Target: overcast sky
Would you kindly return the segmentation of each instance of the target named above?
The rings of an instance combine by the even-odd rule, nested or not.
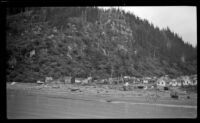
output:
[[[160,29],[165,28],[168,26],[170,29],[172,31],[176,33],[186,42],[188,42],[194,46],[197,44],[197,20],[196,7],[190,6],[158,6],[146,6],[148,7],[142,6],[129,6],[125,7],[118,7],[126,11],[129,11],[133,13],[140,18],[148,20],[149,22],[154,24],[154,26],[156,26],[160,28]],[[108,7],[102,7],[105,8],[110,8]]]

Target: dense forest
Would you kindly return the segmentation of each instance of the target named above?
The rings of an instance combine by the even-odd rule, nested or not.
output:
[[[168,28],[164,29],[160,29],[146,20],[141,19],[134,14],[118,9],[111,8],[113,9],[104,10],[97,7],[30,7],[26,8],[7,8],[6,25],[7,75],[7,81],[30,82],[35,82],[38,80],[43,80],[47,76],[51,76],[56,79],[65,76],[87,77],[90,76],[97,78],[103,78],[123,76],[126,75],[139,77],[148,76],[157,76],[168,75],[172,77],[183,75],[197,74],[197,45],[195,48],[190,44],[184,42],[180,36]]]

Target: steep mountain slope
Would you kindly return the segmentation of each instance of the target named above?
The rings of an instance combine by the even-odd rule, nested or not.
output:
[[[44,7],[40,8],[27,8],[21,13],[7,16],[7,51],[8,55],[7,77],[8,81],[21,81],[34,82],[39,79],[44,79],[45,76],[53,76],[55,79],[63,76],[74,75],[78,77],[86,77],[90,75],[94,77],[105,77],[126,75],[137,76],[158,76],[168,74],[172,76],[176,76],[186,74],[193,74],[197,72],[197,56],[196,52],[197,48],[193,48],[190,44],[185,44],[179,36],[168,29],[161,30],[153,25],[148,23],[146,20],[142,20],[130,13],[125,13],[124,11],[115,9],[106,10],[102,10],[98,8],[90,7],[71,7],[63,8]]]

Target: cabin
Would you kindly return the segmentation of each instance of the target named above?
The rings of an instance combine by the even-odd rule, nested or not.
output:
[[[178,85],[178,81],[177,83],[176,79],[173,79],[171,80],[169,85],[174,87]]]
[[[180,86],[178,87],[183,86],[183,81],[181,77],[179,77],[174,80],[178,83],[177,84],[176,86]]]
[[[35,83],[39,84],[43,84],[45,83],[39,80]],[[12,82],[11,85],[17,84],[16,83],[16,82]]]
[[[141,81],[140,77],[139,79],[138,77],[136,80],[137,83],[140,83]]]
[[[75,78],[75,83],[80,84],[84,81],[84,78]]]
[[[100,84],[107,84],[108,82],[108,80],[106,79],[102,79],[98,80],[94,80],[95,83]]]
[[[197,84],[197,75],[192,75],[191,77],[190,75],[191,85],[196,86]]]
[[[51,77],[46,77],[45,79],[45,83],[48,83],[53,81],[53,78]]]
[[[143,83],[146,84],[148,84],[148,80],[144,79],[143,78]]]
[[[128,76],[124,76],[124,78],[130,79],[132,77]]]
[[[181,82],[177,82],[177,86],[180,86],[178,87],[182,86],[182,83]]]
[[[143,83],[146,84],[153,82],[153,79],[150,77],[146,77],[144,78],[143,79]]]
[[[63,80],[65,84],[68,83],[68,84],[71,83],[71,77],[66,76],[62,78],[64,79]]]
[[[134,77],[130,77],[130,83],[131,83],[135,84],[136,78]]]
[[[183,86],[186,86],[191,85],[192,81],[190,80],[188,76],[184,76],[183,78],[182,76],[182,80],[183,84],[182,82]]]
[[[81,83],[82,84],[88,84],[92,82],[92,77],[88,77],[88,78],[83,80]]]
[[[194,86],[198,85],[197,84],[197,78],[196,78],[192,80]]]
[[[164,86],[166,86],[166,82],[163,80],[158,80],[157,85],[158,86],[166,87]]]
[[[166,75],[164,76],[163,76],[158,79],[157,80],[156,82],[157,86],[165,87],[170,85],[170,80],[171,82],[170,78]]]
[[[161,79],[158,79],[156,83],[158,87],[159,86],[164,87],[166,86],[166,81],[164,79],[160,78]]]

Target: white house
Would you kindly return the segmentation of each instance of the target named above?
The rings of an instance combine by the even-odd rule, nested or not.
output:
[[[194,76],[194,75],[190,77],[191,83],[191,85],[195,86],[196,84],[197,86],[197,76]]]
[[[65,83],[71,83],[71,79],[72,77],[65,76],[64,78],[63,76],[64,82]]]
[[[143,83],[146,84],[150,82],[151,82],[152,78],[150,77],[144,77],[143,79]]]
[[[194,79],[193,81],[193,85],[197,85],[197,79]]]
[[[45,83],[39,80],[35,83],[39,84],[43,84]],[[16,83],[14,82],[12,83],[10,84],[13,85]]]
[[[185,86],[191,85],[192,82],[190,80],[188,76],[184,76],[186,77],[182,77],[184,87]]]
[[[87,84],[91,82],[92,81],[92,77],[88,77],[88,78],[83,80],[82,83],[83,84]]]
[[[156,86],[160,86],[165,87],[166,86],[166,82],[162,79],[158,79],[156,84],[158,85]]]
[[[181,82],[177,82],[177,86],[182,86],[182,83]]]
[[[170,83],[171,86],[177,86],[178,84],[178,82],[174,79],[172,79]]]
[[[193,85],[197,85],[197,78],[196,78],[191,81],[193,81]]]
[[[124,76],[124,79],[130,79],[132,77],[128,76]]]
[[[54,80],[53,79],[52,77],[46,77],[45,79],[45,83],[48,83]]]
[[[144,79],[143,82],[144,84],[148,84],[148,80]]]
[[[81,83],[81,80],[77,79],[75,79],[75,83]]]
[[[172,84],[171,80],[168,75],[164,75],[166,76],[163,76],[158,79],[157,80],[157,85],[160,86],[165,87],[170,85],[171,84],[172,86],[173,82]],[[171,82],[171,83],[170,84],[170,82]]]

